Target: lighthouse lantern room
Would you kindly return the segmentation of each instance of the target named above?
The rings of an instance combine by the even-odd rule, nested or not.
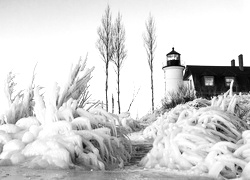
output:
[[[175,48],[172,48],[172,51],[167,54],[166,57],[166,64],[165,62],[162,68],[164,72],[165,88],[165,96],[168,96],[169,94],[169,93],[178,91],[179,87],[179,86],[183,86],[183,74],[184,66],[181,65],[180,54],[173,49]]]

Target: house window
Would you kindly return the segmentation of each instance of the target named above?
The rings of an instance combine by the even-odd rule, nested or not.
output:
[[[214,86],[214,77],[212,76],[204,76],[205,87],[206,86]]]
[[[230,86],[231,82],[231,81],[235,80],[234,77],[225,77],[225,84],[226,86]]]

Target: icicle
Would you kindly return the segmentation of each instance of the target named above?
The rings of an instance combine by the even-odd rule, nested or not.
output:
[[[233,88],[234,80],[232,80],[230,84],[230,91],[229,96],[232,97],[233,97]]]

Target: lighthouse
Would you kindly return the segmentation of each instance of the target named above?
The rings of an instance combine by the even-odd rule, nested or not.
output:
[[[165,88],[165,96],[172,92],[176,92],[178,90],[179,86],[182,86],[183,84],[183,71],[185,67],[181,65],[180,54],[181,56],[181,54],[175,51],[173,46],[171,53],[170,51],[166,56],[166,64],[165,62],[162,68],[164,72]]]

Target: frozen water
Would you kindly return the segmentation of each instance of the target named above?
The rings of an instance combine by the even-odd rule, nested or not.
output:
[[[68,170],[56,170],[48,169],[50,170],[36,169],[29,169],[16,166],[4,166],[0,168],[0,180],[11,180],[15,179],[22,180],[26,180],[30,179],[35,180],[64,180],[78,180],[82,179],[87,180],[100,180],[98,179],[107,180],[153,180],[157,179],[178,180],[211,180],[213,179],[206,176],[193,176],[189,174],[184,173],[178,174],[174,172],[159,170],[147,170],[141,169],[137,167],[131,167],[127,169],[123,170],[107,171],[83,171],[78,169]]]

